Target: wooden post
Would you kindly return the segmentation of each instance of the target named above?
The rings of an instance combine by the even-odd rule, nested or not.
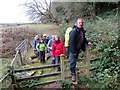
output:
[[[62,54],[60,55],[61,65],[61,79],[64,80],[65,80],[65,65],[64,64],[65,60],[65,56]]]
[[[89,76],[89,72],[90,66],[89,68],[90,64],[90,59],[89,50],[90,46],[87,46],[87,49],[85,53],[85,59],[87,68],[86,69],[86,76]]]
[[[24,65],[22,58],[22,56],[19,48],[20,61],[22,66],[23,65]]]
[[[28,50],[28,39],[26,39],[26,44],[25,45],[26,49],[26,53]]]
[[[15,74],[14,70],[14,66],[13,65],[11,66],[10,75],[12,80],[12,84],[14,88],[17,86],[16,77],[13,75]]]

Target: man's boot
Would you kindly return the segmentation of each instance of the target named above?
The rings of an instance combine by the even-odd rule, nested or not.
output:
[[[76,75],[72,75],[72,81],[75,82],[76,80]]]

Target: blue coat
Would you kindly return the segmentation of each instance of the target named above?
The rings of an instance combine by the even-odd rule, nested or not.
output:
[[[38,40],[33,40],[33,46],[32,44],[33,49],[36,49],[36,45],[40,42],[40,38],[36,39]]]

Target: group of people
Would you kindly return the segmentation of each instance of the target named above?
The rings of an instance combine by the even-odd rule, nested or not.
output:
[[[33,49],[36,55],[40,60],[40,62],[45,63],[45,48],[47,47],[48,50],[50,54],[51,58],[51,64],[59,64],[60,62],[60,55],[63,54],[65,55],[68,60],[70,57],[70,69],[72,77],[72,81],[76,81],[76,74],[75,70],[76,64],[76,59],[78,59],[78,54],[79,56],[80,50],[86,51],[85,50],[85,46],[92,43],[88,42],[85,36],[85,32],[86,32],[83,27],[83,20],[80,18],[78,19],[77,20],[73,26],[74,27],[70,27],[66,30],[65,39],[65,45],[64,44],[61,39],[60,39],[58,35],[50,35],[52,36],[48,39],[46,36],[42,35],[44,36],[40,38],[38,37],[40,36],[36,35],[33,43]],[[56,71],[60,71],[60,67],[58,66],[56,69]],[[65,50],[64,47],[64,45],[65,46]]]
[[[45,36],[43,34],[43,37],[38,37],[40,36],[36,35],[33,42],[33,48],[34,52],[40,61],[40,63],[45,63],[45,50],[46,50],[50,53],[51,59],[51,64],[59,64],[60,60],[60,55],[63,54],[65,55],[64,43],[62,41],[59,37],[58,35],[51,35],[49,38],[49,39]],[[58,66],[56,69],[56,71],[60,71],[60,67]]]

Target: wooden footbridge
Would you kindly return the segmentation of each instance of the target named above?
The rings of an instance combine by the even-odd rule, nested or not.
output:
[[[60,77],[55,80],[47,80],[47,81],[35,84],[36,86],[40,85],[44,85],[49,84],[55,82],[57,82],[61,80],[65,80],[67,79],[71,81],[72,82],[70,78],[71,78],[71,76],[69,68],[69,64],[70,60],[65,59],[65,58],[62,54],[61,56],[61,60],[60,64],[49,65],[45,65],[37,67],[27,68],[21,69],[20,67],[24,66],[25,65],[24,56],[25,56],[27,51],[28,51],[28,41],[26,38],[25,40],[21,42],[15,50],[16,50],[16,52],[15,56],[12,61],[10,65],[8,66],[8,70],[7,74],[3,76],[0,80],[0,89],[6,88],[10,88],[13,89],[19,87],[17,86],[19,82],[27,80],[43,78],[48,77],[56,76]],[[85,75],[89,77],[89,71],[94,68],[91,68],[90,65],[90,55],[89,53],[90,47],[88,46],[86,51],[84,55],[84,58],[81,58],[76,61],[78,62],[76,63],[81,62],[81,66],[80,64],[77,64],[76,71],[77,75],[78,76]],[[36,76],[29,75],[22,77],[17,78],[19,77],[15,77],[17,76],[15,74],[19,72],[19,73],[28,72],[26,71],[42,70],[48,68],[53,68],[58,66],[62,67],[61,68],[61,72],[54,72],[43,74]],[[73,83],[73,84],[77,84],[77,81],[76,79],[76,82]]]

